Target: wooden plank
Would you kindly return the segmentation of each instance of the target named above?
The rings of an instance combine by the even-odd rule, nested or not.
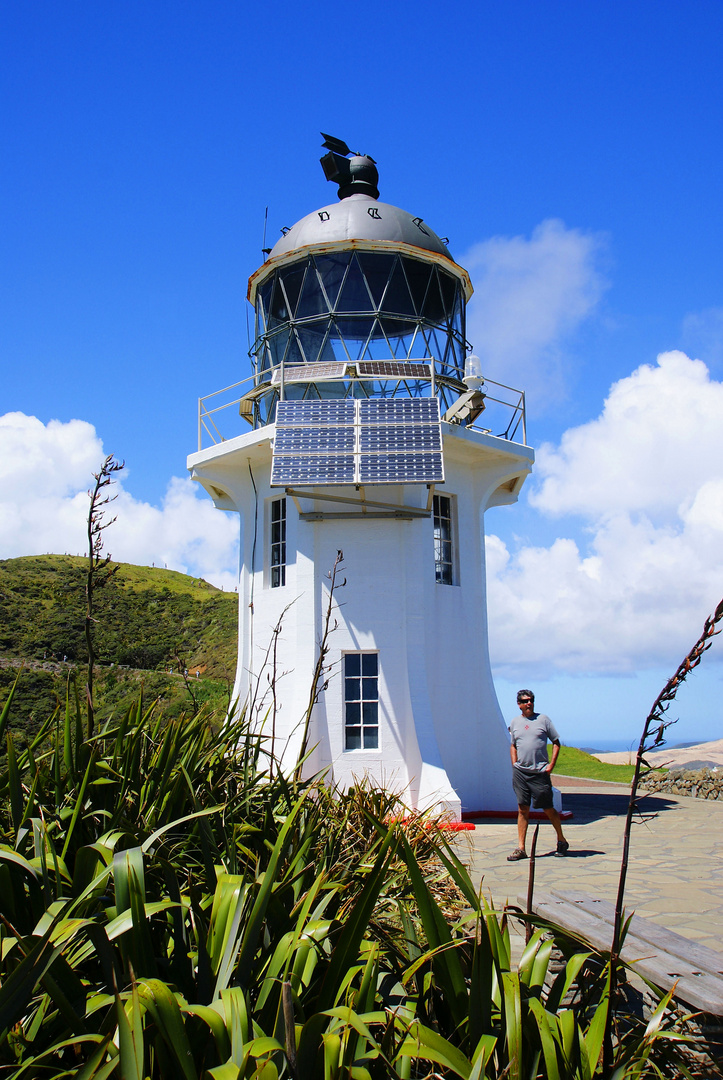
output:
[[[702,945],[668,929],[643,916],[633,915],[630,926],[630,932],[641,941],[650,943],[658,949],[687,961],[693,970],[701,970],[717,976],[723,976],[723,954]],[[594,915],[608,923],[612,929],[614,919],[614,905],[606,900],[595,898],[579,891],[552,889],[552,894],[577,905],[588,913]]]
[[[645,940],[630,932],[621,953],[622,960],[642,976],[665,990],[669,990],[676,984],[675,998],[693,1008],[717,1015],[723,1015],[723,977],[688,963],[685,957],[669,954],[654,943]],[[595,949],[605,952],[610,950],[613,924],[586,910],[577,902],[552,894],[538,894],[532,905],[535,913],[566,930],[578,934]],[[519,897],[517,902],[525,910],[526,898]]]
[[[534,913],[566,930],[580,935],[596,950],[609,951],[611,934],[603,921],[560,899],[549,894],[537,893],[533,901]],[[519,896],[518,905],[525,911],[526,905],[526,897]]]

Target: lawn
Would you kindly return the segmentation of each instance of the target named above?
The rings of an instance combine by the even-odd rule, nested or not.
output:
[[[599,761],[596,757],[577,748],[562,745],[556,765],[555,772],[563,775],[624,783],[631,783],[634,770],[633,765],[615,765]]]

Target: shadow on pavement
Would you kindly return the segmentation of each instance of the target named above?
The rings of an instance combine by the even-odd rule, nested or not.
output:
[[[571,825],[588,823],[604,817],[615,816],[625,817],[630,797],[626,794],[591,792],[564,792],[563,797],[563,809],[572,811],[573,817]],[[674,800],[658,795],[645,795],[638,799],[639,814],[645,816],[654,815],[667,810],[676,809],[678,805]]]
[[[536,862],[543,858],[563,858],[567,860],[575,858],[586,858],[598,855],[608,854],[605,851],[594,849],[571,848],[563,857],[558,856],[554,850],[536,854]]]

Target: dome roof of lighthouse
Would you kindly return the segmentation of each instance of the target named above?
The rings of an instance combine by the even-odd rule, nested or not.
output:
[[[353,240],[359,241],[400,243],[436,253],[453,261],[445,244],[423,219],[392,205],[379,201],[368,194],[353,194],[307,215],[299,221],[275,244],[270,254],[271,260],[304,247],[332,244]]]

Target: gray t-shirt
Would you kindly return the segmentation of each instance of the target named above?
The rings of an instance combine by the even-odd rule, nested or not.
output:
[[[529,772],[542,771],[548,767],[547,741],[559,742],[559,736],[549,717],[544,714],[534,713],[529,719],[521,715],[512,720],[509,726],[512,742],[517,751],[516,767]]]

